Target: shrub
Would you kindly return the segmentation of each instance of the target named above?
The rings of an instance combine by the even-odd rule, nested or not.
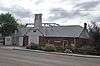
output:
[[[40,49],[39,45],[35,44],[33,44],[31,48],[32,49],[39,50]]]
[[[29,49],[40,50],[40,46],[37,44],[31,43],[29,46],[28,44],[26,48]]]
[[[50,44],[46,44],[42,49],[46,51],[55,51],[55,49],[56,49],[54,45]]]
[[[84,45],[79,48],[78,49],[79,53],[86,54],[91,54],[95,51],[93,46],[89,45]]]
[[[65,50],[63,46],[56,46],[56,51],[59,52],[64,52],[64,50]]]

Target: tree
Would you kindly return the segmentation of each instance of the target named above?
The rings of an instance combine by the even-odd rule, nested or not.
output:
[[[95,51],[96,49],[97,54],[100,54],[100,27],[94,22],[92,22],[92,24],[89,28],[89,33],[91,37],[91,39],[92,37],[94,41],[93,42],[93,43],[95,47]]]
[[[2,33],[2,36],[8,36],[13,34],[16,29],[17,31],[17,28],[18,24],[16,19],[11,15],[13,14],[8,13],[2,14],[4,13],[0,14],[0,30],[1,28],[0,32]]]

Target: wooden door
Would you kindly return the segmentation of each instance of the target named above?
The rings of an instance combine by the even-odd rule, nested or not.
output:
[[[28,44],[28,36],[24,36],[23,39],[23,46],[27,46]]]

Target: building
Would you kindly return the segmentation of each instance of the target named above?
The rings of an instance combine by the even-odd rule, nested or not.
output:
[[[15,36],[19,39],[16,40],[18,40],[16,45],[25,46],[29,44],[34,44],[32,43],[37,44],[49,44],[60,45],[64,45],[62,46],[68,45],[77,46],[79,44],[88,43],[89,37],[87,28],[87,24],[85,23],[84,22],[84,27],[82,27],[78,25],[61,26],[59,24],[53,23],[42,23],[42,14],[35,14],[35,16],[34,23],[29,23],[25,25],[25,27],[23,27],[19,28]],[[27,27],[29,25],[33,25],[35,27]]]

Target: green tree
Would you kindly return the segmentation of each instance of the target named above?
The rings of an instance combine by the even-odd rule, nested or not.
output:
[[[17,28],[18,24],[16,19],[11,15],[13,14],[8,13],[2,14],[4,13],[0,14],[0,30],[1,28],[0,32],[2,33],[2,36],[8,36],[14,33],[14,32]]]

